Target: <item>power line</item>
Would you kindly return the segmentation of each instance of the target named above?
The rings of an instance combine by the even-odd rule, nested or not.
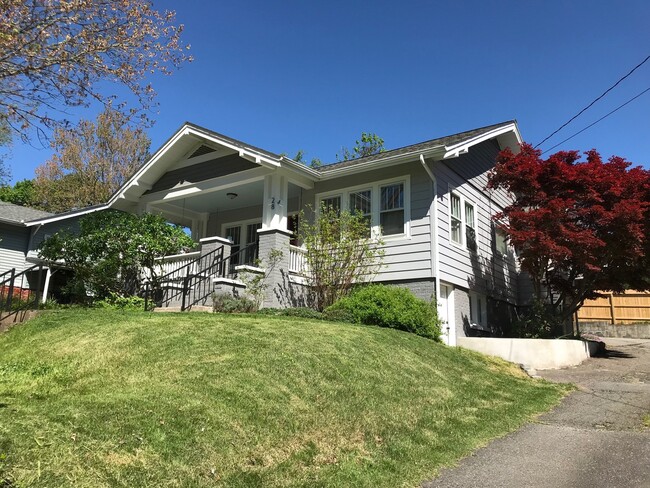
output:
[[[650,87],[649,87],[637,95],[616,108],[586,127],[570,136],[559,143],[545,150],[542,154],[544,154],[553,149],[557,147],[571,139],[590,128],[601,121],[614,113],[649,91],[650,91]]]
[[[614,84],[593,101],[574,116],[544,139],[535,146],[535,149],[545,142],[561,130],[578,117],[597,102],[601,99],[635,71],[644,64],[650,59],[650,54],[645,59]]]

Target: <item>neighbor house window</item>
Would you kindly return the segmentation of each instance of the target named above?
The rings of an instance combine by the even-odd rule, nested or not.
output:
[[[380,224],[383,235],[391,235],[404,233],[404,183],[391,184],[380,188]]]

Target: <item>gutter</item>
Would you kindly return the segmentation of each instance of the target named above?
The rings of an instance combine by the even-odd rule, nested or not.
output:
[[[435,295],[437,307],[439,306],[441,299],[440,293],[439,262],[439,251],[438,220],[438,208],[437,185],[437,181],[433,173],[426,163],[424,155],[420,153],[419,159],[422,166],[432,182],[433,208],[429,215],[429,223],[432,230],[431,253],[432,265],[431,272],[435,287]],[[447,336],[447,345],[450,345],[450,335],[448,331]]]

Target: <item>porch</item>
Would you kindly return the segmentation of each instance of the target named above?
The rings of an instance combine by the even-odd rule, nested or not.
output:
[[[200,239],[200,250],[188,253],[168,256],[159,259],[159,266],[155,276],[148,276],[145,289],[146,309],[151,301],[154,307],[165,309],[178,309],[182,311],[197,309],[212,308],[212,292],[229,294],[233,296],[248,296],[247,279],[243,279],[242,275],[265,275],[265,294],[260,306],[269,307],[305,305],[306,291],[304,285],[306,273],[305,249],[289,244],[284,249],[276,247],[278,238],[275,232],[260,233],[257,240],[244,246],[236,246],[232,240],[217,236]],[[273,248],[279,261],[272,269],[266,268],[264,261],[259,259],[260,247],[267,254]],[[289,234],[280,237],[291,238]]]

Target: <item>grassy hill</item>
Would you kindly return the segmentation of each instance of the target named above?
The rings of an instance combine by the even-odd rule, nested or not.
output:
[[[136,487],[366,486],[379,487],[415,486],[478,446],[517,427],[558,402],[566,387],[529,379],[507,363],[394,330],[299,319],[203,314],[157,314],[96,310],[52,311],[0,336],[0,486],[9,487]]]

